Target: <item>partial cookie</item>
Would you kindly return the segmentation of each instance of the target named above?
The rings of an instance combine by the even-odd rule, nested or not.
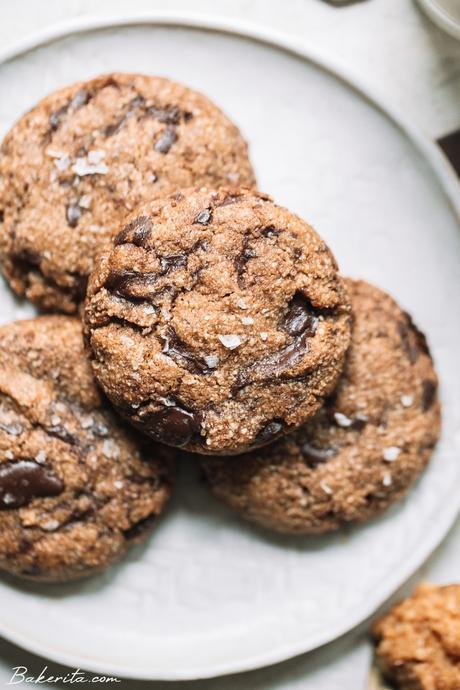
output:
[[[192,185],[254,185],[255,179],[248,157],[246,144],[236,126],[206,97],[183,86],[162,78],[130,74],[112,74],[64,88],[43,99],[12,128],[3,141],[0,155],[0,260],[5,277],[18,295],[26,297],[43,309],[73,313],[85,294],[87,278],[93,267],[94,258],[124,216],[141,203]]]
[[[376,624],[373,631],[377,644],[376,655],[384,676],[393,683],[396,690],[458,690],[460,686],[460,585],[438,586],[425,584],[418,587],[413,596],[394,607],[387,615]]]
[[[409,318],[387,294],[365,282],[347,280],[353,313],[352,339],[343,374],[336,390],[315,418],[293,434],[260,451],[229,460],[209,459],[203,465],[207,482],[212,492],[244,517],[276,531],[303,534],[328,532],[350,522],[363,522],[380,513],[404,494],[423,470],[430,457],[440,431],[440,406],[437,395],[437,379],[425,339]]]
[[[139,439],[116,418],[100,395],[83,351],[81,325],[76,319],[62,316],[49,316],[0,327],[0,569],[27,578],[48,581],[66,581],[86,576],[105,568],[122,555],[131,544],[142,537],[161,512],[170,494],[172,462],[171,451]]]
[[[85,315],[86,329],[96,376],[111,401],[133,424],[157,440],[200,453],[232,454],[265,444],[284,433],[293,430],[314,414],[336,383],[342,369],[350,331],[348,299],[334,259],[324,242],[307,223],[285,209],[275,205],[268,196],[246,190],[208,190],[204,188],[159,201],[140,210],[117,236],[112,249],[99,258],[89,284]]]

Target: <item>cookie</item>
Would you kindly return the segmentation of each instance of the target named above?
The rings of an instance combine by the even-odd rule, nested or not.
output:
[[[87,338],[92,353],[95,376],[116,408],[136,426],[156,440],[200,453],[233,454],[264,444],[300,425],[317,410],[338,379],[349,341],[350,319],[346,292],[330,250],[309,225],[262,194],[245,190],[210,190],[203,188],[154,202],[139,211],[119,233],[112,248],[99,258],[89,284],[85,313]]]
[[[235,125],[206,97],[183,86],[162,78],[130,74],[112,74],[69,86],[46,97],[15,124],[3,141],[0,154],[0,263],[6,279],[17,294],[28,298],[42,309],[73,313],[84,296],[88,276],[92,269],[95,257],[123,217],[141,203],[195,184],[253,185],[255,181],[247,153],[247,146]]]
[[[438,586],[426,584],[418,587],[413,595],[396,606],[374,626],[373,632],[376,639],[376,654],[379,665],[386,678],[393,683],[396,690],[458,690],[460,686],[460,585]]]
[[[141,539],[161,512],[170,494],[172,463],[172,451],[142,441],[121,423],[101,397],[83,350],[81,324],[75,318],[63,316],[44,316],[33,320],[17,322],[0,327],[0,569],[22,577],[46,581],[63,581],[77,579],[104,569],[121,556],[132,543]]]
[[[352,336],[343,374],[337,388],[317,415],[299,430],[263,450],[230,460],[210,459],[204,463],[205,478],[212,492],[244,517],[268,528],[281,532],[303,534],[324,533],[351,522],[363,522],[380,513],[404,494],[423,470],[430,457],[440,431],[440,406],[437,395],[437,380],[425,338],[390,296],[363,281],[347,281],[353,312]]]

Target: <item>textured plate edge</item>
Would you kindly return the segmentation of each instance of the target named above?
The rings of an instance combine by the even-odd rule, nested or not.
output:
[[[56,24],[25,38],[0,52],[0,66],[36,49],[71,35],[100,30],[144,25],[203,30],[231,35],[255,41],[286,52],[314,65],[341,81],[367,101],[373,107],[385,115],[410,141],[429,165],[460,225],[460,187],[457,176],[447,160],[435,143],[416,128],[394,107],[387,104],[382,96],[352,72],[314,46],[304,44],[268,27],[260,28],[248,22],[213,15],[182,12],[144,12],[125,15],[109,15],[80,17]],[[313,650],[342,636],[370,617],[425,561],[445,537],[460,511],[460,495],[454,486],[443,502],[445,509],[437,518],[435,525],[405,566],[395,571],[395,576],[386,580],[384,585],[374,590],[374,595],[354,617],[349,616],[326,633],[312,637],[306,642],[282,646],[278,645],[268,652],[237,661],[233,659],[213,666],[172,669],[150,664],[141,668],[118,664],[92,657],[80,657],[64,651],[47,649],[44,644],[7,627],[0,620],[0,634],[12,642],[33,653],[73,668],[78,666],[94,672],[119,676],[124,678],[166,681],[203,679],[253,670],[278,663]]]

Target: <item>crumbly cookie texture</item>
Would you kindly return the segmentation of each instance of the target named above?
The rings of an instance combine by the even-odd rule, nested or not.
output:
[[[123,554],[131,544],[142,537],[161,512],[169,496],[173,466],[172,451],[140,439],[114,415],[96,387],[90,366],[84,354],[80,321],[70,316],[44,316],[33,320],[16,322],[0,328],[0,569],[25,578],[47,581],[74,580],[104,569]]]
[[[438,586],[426,584],[419,586],[413,595],[396,606],[374,626],[373,632],[377,645],[376,652],[378,661],[384,675],[399,690],[458,690],[460,686],[460,585]]]
[[[85,316],[87,339],[92,353],[95,376],[116,408],[135,425],[157,440],[200,453],[233,454],[267,443],[278,436],[299,426],[316,411],[337,382],[349,342],[350,326],[348,298],[331,251],[309,225],[286,209],[276,206],[268,196],[247,190],[222,189],[214,191],[203,188],[153,203],[137,212],[115,239],[112,248],[99,258],[88,288]]]
[[[207,483],[214,494],[247,519],[279,532],[305,534],[329,532],[349,522],[362,522],[381,512],[402,496],[423,470],[430,457],[440,431],[440,406],[437,395],[437,380],[424,336],[416,328],[410,319],[386,293],[364,282],[347,280],[353,313],[352,336],[343,374],[336,390],[316,416],[298,431],[266,448],[225,462],[210,457],[203,464]]]
[[[163,78],[131,74],[111,74],[69,86],[46,97],[16,123],[4,139],[0,152],[0,261],[4,275],[15,292],[26,297],[45,310],[73,313],[84,296],[88,276],[93,267],[94,259],[122,218],[140,204],[183,187],[199,184],[238,186],[255,184],[245,142],[236,126],[205,96]]]

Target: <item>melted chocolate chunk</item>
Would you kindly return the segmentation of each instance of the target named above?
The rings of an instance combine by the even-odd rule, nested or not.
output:
[[[314,468],[326,462],[337,454],[337,449],[332,447],[324,448],[319,448],[305,441],[301,448],[302,455],[306,463],[309,467]]]
[[[240,287],[243,287],[244,285],[243,277],[246,270],[247,264],[251,259],[257,258],[258,255],[255,249],[251,248],[249,244],[251,239],[249,235],[244,238],[243,243],[242,250],[235,259],[234,263],[237,275],[237,282]]]
[[[163,352],[172,359],[192,373],[206,375],[211,374],[213,370],[209,367],[203,359],[196,357],[192,351],[188,347],[179,337],[172,327],[167,327],[166,336],[162,338],[164,342]]]
[[[160,260],[161,270],[161,275],[164,275],[175,269],[182,268],[187,266],[188,254],[183,252],[182,254],[168,255],[163,256]]]
[[[293,342],[279,350],[265,357],[258,360],[246,367],[240,370],[234,388],[234,393],[237,390],[253,383],[281,377],[286,370],[294,366],[301,360],[308,348],[309,331],[306,331],[299,336]]]
[[[82,208],[77,204],[69,204],[66,208],[66,218],[67,222],[70,227],[75,228],[83,213]]]
[[[317,328],[317,324],[318,320],[314,309],[309,301],[300,293],[296,293],[289,304],[287,312],[281,324],[281,328],[287,332],[291,336],[298,336],[302,333],[307,333],[309,337],[314,336]]]
[[[283,231],[272,226],[267,226],[262,230],[261,234],[265,237],[269,238],[279,236]]]
[[[273,419],[263,427],[258,433],[254,440],[253,446],[265,444],[274,440],[279,437],[283,430],[283,420],[277,419]]]
[[[70,110],[74,112],[78,110],[89,102],[93,96],[91,92],[85,89],[80,89],[72,99],[56,111],[52,113],[49,119],[50,129],[55,132],[59,127],[63,118],[68,112]]]
[[[59,425],[53,425],[45,428],[48,435],[57,438],[70,445],[76,446],[78,443],[78,439],[63,427]]]
[[[47,497],[59,495],[64,489],[64,485],[61,479],[49,470],[31,460],[20,460],[15,462],[0,465],[0,510],[16,509],[25,506],[34,498]]]
[[[136,523],[128,529],[123,531],[123,534],[126,540],[134,540],[140,537],[148,530],[152,527],[157,517],[158,516],[154,513],[144,518]]]
[[[175,142],[177,141],[178,137],[175,125],[168,125],[157,141],[155,142],[154,149],[158,152],[162,154],[167,154]]]
[[[136,271],[123,270],[121,271],[111,271],[105,282],[105,288],[114,294],[118,296],[133,302],[142,301],[149,299],[156,293],[155,286],[158,276],[156,273],[140,273]]]
[[[151,234],[152,225],[147,216],[139,216],[125,227],[116,237],[114,241],[115,245],[118,245],[128,243],[136,245],[134,246],[145,247]]]
[[[436,382],[430,379],[424,379],[422,382],[422,408],[424,412],[428,411],[433,405],[436,399],[437,390],[437,386]]]
[[[177,125],[180,123],[182,114],[178,106],[174,106],[163,108],[159,108],[155,106],[150,106],[147,110],[148,115],[152,116],[160,122],[170,125]]]
[[[409,314],[405,311],[406,322],[400,321],[398,324],[398,328],[402,343],[403,348],[406,353],[409,360],[413,365],[416,361],[421,353],[429,355],[430,354],[425,335],[417,328]]]
[[[0,430],[4,431],[8,434],[14,436],[18,436],[22,434],[24,430],[21,424],[16,422],[11,423],[0,423]]]
[[[211,222],[212,218],[212,209],[211,211],[210,207],[199,212],[194,219],[193,224],[207,225]]]
[[[151,436],[157,440],[166,444],[180,447],[186,445],[197,432],[198,434],[200,427],[200,422],[199,415],[188,411],[182,407],[176,406],[166,408],[155,413],[151,413],[144,416],[140,419],[142,426],[147,429]]]

